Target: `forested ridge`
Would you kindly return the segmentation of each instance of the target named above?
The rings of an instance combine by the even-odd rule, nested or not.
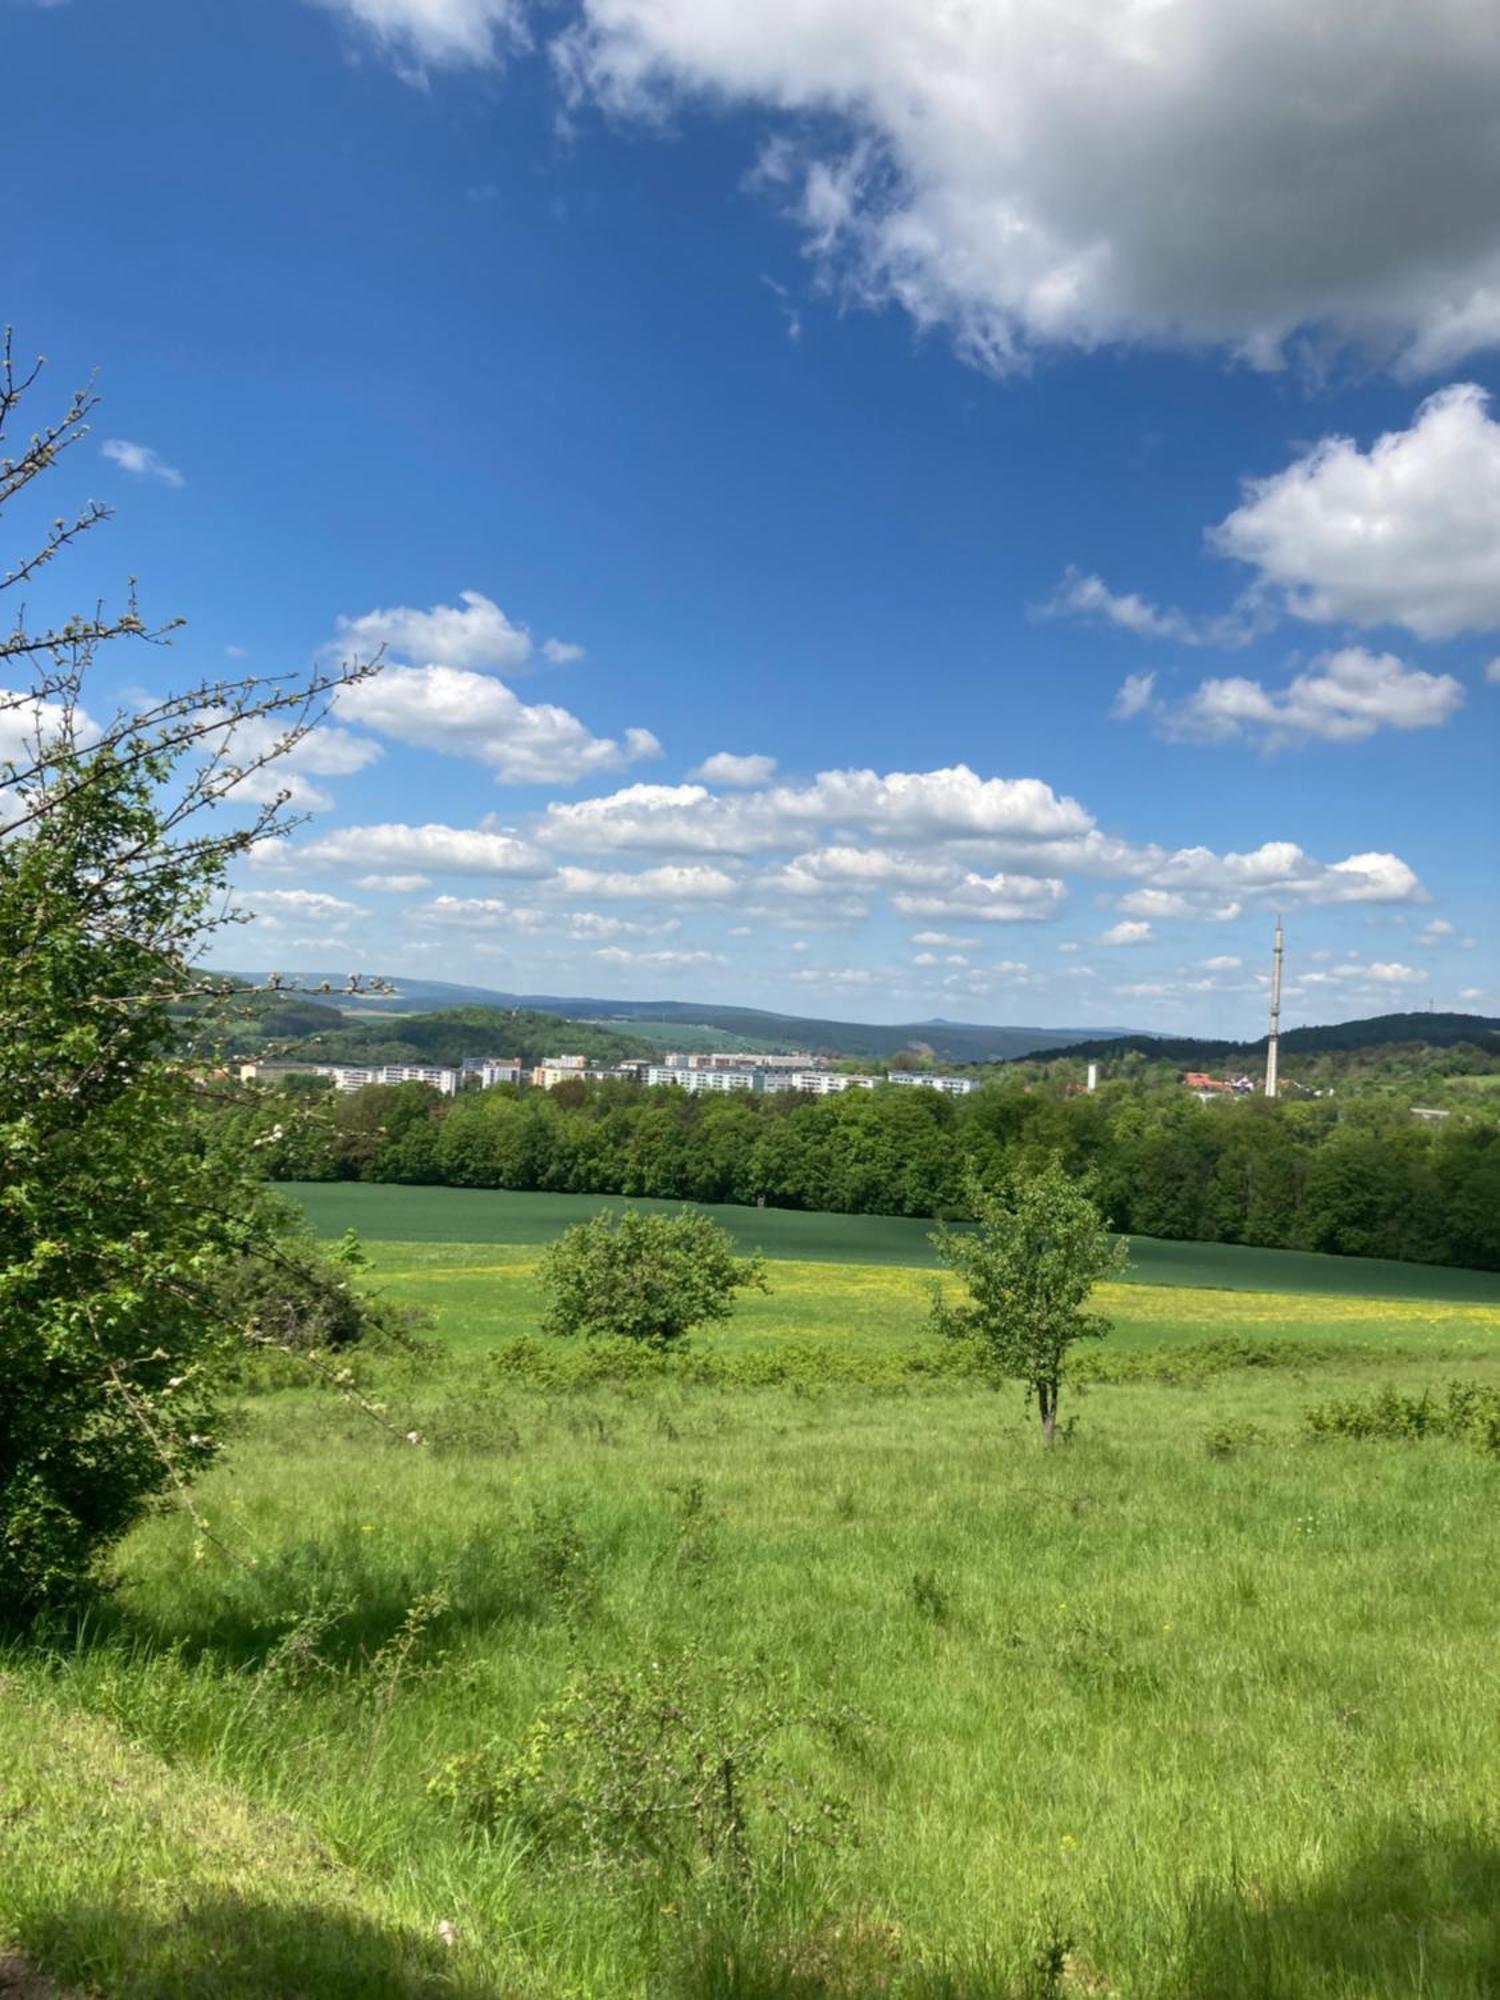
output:
[[[255,1149],[273,1179],[350,1179],[426,1185],[632,1195],[834,1212],[938,1217],[963,1214],[965,1167],[987,1176],[1057,1154],[1070,1170],[1097,1169],[1103,1205],[1118,1230],[1146,1235],[1500,1268],[1500,1128],[1486,1111],[1459,1111],[1438,1126],[1414,1120],[1404,1104],[1386,1097],[1201,1103],[1187,1092],[1113,1083],[1091,1095],[1028,1087],[1013,1078],[993,1080],[967,1098],[888,1086],[810,1100],[797,1094],[708,1098],[620,1083],[567,1083],[555,1091],[496,1089],[444,1100],[422,1085],[373,1087],[345,1096],[254,1092],[221,1102],[217,1111],[237,1145]]]

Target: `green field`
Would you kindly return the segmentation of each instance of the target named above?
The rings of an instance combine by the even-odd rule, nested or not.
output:
[[[642,1199],[340,1183],[291,1183],[282,1189],[304,1209],[314,1230],[331,1238],[351,1228],[372,1239],[445,1244],[542,1245],[577,1220],[605,1208],[672,1209],[679,1204]],[[1330,1257],[1301,1252],[1135,1238],[1132,1243],[1132,1280],[1147,1284],[1342,1296],[1427,1299],[1457,1303],[1500,1303],[1500,1274],[1370,1259]],[[723,1206],[705,1209],[729,1229],[743,1249],[800,1261],[933,1268],[932,1223],[920,1219],[839,1215]]]
[[[374,1283],[432,1313],[426,1356],[356,1357],[352,1384],[372,1411],[277,1371],[248,1383],[220,1466],[198,1490],[199,1520],[167,1509],[121,1549],[116,1592],[47,1652],[0,1655],[0,1935],[76,1990],[126,2000],[446,1995],[489,2000],[1490,2000],[1500,1989],[1500,1750],[1493,1580],[1500,1560],[1500,1462],[1455,1440],[1312,1443],[1304,1413],[1329,1398],[1500,1381],[1500,1303],[1288,1289],[1242,1290],[1135,1281],[1102,1293],[1115,1329],[1063,1406],[1077,1433],[1046,1454],[1014,1388],[921,1373],[930,1271],[886,1261],[823,1261],[823,1244],[915,1226],[756,1214],[754,1224],[821,1225],[729,1326],[695,1343],[722,1381],[680,1370],[588,1386],[509,1365],[540,1350],[537,1242],[580,1211],[544,1198],[322,1187],[305,1193],[318,1227],[368,1231]],[[625,1839],[642,1796],[641,1740],[649,1772],[741,1770],[747,1865],[730,1865],[670,1786],[646,1846]],[[486,1222],[466,1243],[438,1240],[443,1217]],[[756,1368],[792,1355],[798,1367],[764,1387]]]

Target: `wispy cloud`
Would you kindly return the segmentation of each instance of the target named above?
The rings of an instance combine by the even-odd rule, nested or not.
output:
[[[179,470],[165,461],[153,448],[125,439],[109,439],[100,444],[101,456],[135,477],[154,480],[173,488],[183,488],[187,482]]]

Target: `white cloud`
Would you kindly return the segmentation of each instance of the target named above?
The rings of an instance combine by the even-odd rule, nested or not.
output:
[[[586,656],[586,649],[580,644],[549,638],[542,643],[541,651],[549,664],[558,665],[574,663]]]
[[[832,889],[869,889],[877,886],[936,887],[951,883],[958,872],[947,861],[877,848],[864,848],[835,844],[801,853],[775,873],[761,879],[761,888],[797,895],[821,895]]]
[[[1422,970],[1397,962],[1374,962],[1366,968],[1369,979],[1384,984],[1412,984],[1425,982],[1427,975]]]
[[[316,724],[286,752],[277,751],[286,729],[275,717],[251,716],[235,720],[225,710],[202,710],[198,720],[208,724],[217,715],[224,715],[224,729],[210,729],[198,742],[200,753],[217,753],[222,750],[230,763],[249,763],[258,758],[271,758],[233,787],[231,795],[263,804],[284,794],[291,805],[301,811],[329,810],[334,802],[329,794],[310,779],[354,775],[380,759],[384,752],[376,741],[335,725]]]
[[[1495,212],[1500,49],[1490,0],[1447,0],[1417,12],[1355,0],[1327,0],[1312,24],[1299,0],[1185,0],[1146,6],[1103,0],[936,7],[927,0],[759,0],[588,0],[557,51],[570,91],[657,120],[675,98],[760,108],[782,122],[762,161],[760,180],[791,207],[824,271],[860,302],[902,306],[920,326],[946,325],[968,357],[997,371],[1018,367],[1033,348],[1123,340],[1226,343],[1268,367],[1304,328],[1366,340],[1414,366],[1437,367],[1500,336],[1500,251]],[[493,36],[475,0],[352,0],[384,14],[429,16],[491,61]]]
[[[1447,941],[1455,935],[1455,926],[1448,920],[1441,918],[1433,918],[1417,935],[1416,942],[1425,946],[1434,946]]]
[[[373,873],[353,878],[353,886],[359,889],[375,892],[404,893],[418,892],[431,886],[430,878],[420,873]]]
[[[716,784],[728,787],[757,787],[769,783],[776,771],[776,758],[767,755],[757,754],[737,755],[724,750],[708,757],[690,776],[709,784]]]
[[[297,889],[280,890],[255,887],[236,892],[245,899],[239,906],[253,916],[261,927],[281,930],[293,924],[324,923],[339,932],[369,913],[360,906],[328,893]]]
[[[547,872],[552,864],[525,841],[509,835],[476,829],[460,829],[437,823],[415,826],[396,822],[340,828],[306,842],[256,851],[262,866],[280,869],[311,864],[354,865],[365,869],[413,865],[423,872],[519,876],[536,876]]]
[[[350,685],[337,697],[340,714],[409,745],[473,759],[492,769],[499,783],[564,784],[662,753],[655,737],[646,729],[630,728],[622,740],[594,737],[574,714],[554,704],[523,704],[509,687],[489,675],[443,665],[388,667],[373,677]]]
[[[552,879],[560,892],[567,895],[676,900],[718,900],[733,894],[737,886],[735,879],[721,870],[706,865],[686,864],[658,866],[639,871],[603,871],[577,866],[563,866]]]
[[[1113,946],[1134,946],[1152,941],[1155,935],[1149,922],[1143,921],[1121,920],[1100,935],[1102,943]]]
[[[1191,646],[1239,647],[1249,643],[1265,626],[1265,615],[1250,597],[1226,614],[1194,615],[1175,608],[1159,608],[1137,594],[1113,592],[1100,577],[1069,566],[1054,596],[1032,615],[1044,619],[1070,617],[1113,625],[1144,638],[1160,639]],[[1117,704],[1129,701],[1132,687],[1152,676],[1131,676],[1121,689]]]
[[[1157,676],[1153,670],[1128,675],[1116,694],[1110,713],[1116,720],[1129,720],[1152,710],[1155,704],[1155,688]]]
[[[1443,726],[1465,701],[1464,688],[1454,676],[1413,669],[1392,653],[1374,654],[1356,646],[1320,656],[1282,688],[1274,689],[1244,675],[1207,679],[1180,702],[1147,699],[1127,712],[1116,702],[1116,715],[1148,708],[1165,734],[1188,741],[1219,742],[1248,737],[1270,751],[1313,741],[1346,742],[1365,740],[1384,727],[1405,731]]]
[[[186,485],[185,478],[181,472],[163,460],[153,448],[123,439],[108,439],[100,445],[101,456],[136,477],[154,480],[178,490]]]
[[[1482,1001],[1485,996],[1484,989],[1476,987],[1469,987],[1460,990],[1458,997],[1460,1001],[1471,1004]]]
[[[953,934],[934,930],[924,930],[914,933],[912,941],[919,945],[933,947],[946,947],[961,950],[972,948],[980,942],[978,935]]]
[[[1117,907],[1130,916],[1152,919],[1184,919],[1198,917],[1203,913],[1183,893],[1148,888],[1131,891],[1119,899]]]
[[[855,967],[798,967],[788,977],[799,983],[814,986],[842,988],[863,988],[877,983],[875,974],[870,969]]]
[[[1351,438],[1327,437],[1282,472],[1247,483],[1245,500],[1209,536],[1218,551],[1255,566],[1259,586],[1276,592],[1287,612],[1306,621],[1401,625],[1427,640],[1500,627],[1500,426],[1487,415],[1487,393],[1471,383],[1443,389],[1420,406],[1411,429],[1384,434],[1364,453]]]
[[[900,891],[891,898],[895,910],[905,917],[1013,922],[1043,920],[1055,914],[1066,893],[1064,884],[1058,879],[1000,873],[987,877],[968,870],[937,891]]]
[[[1089,833],[1094,823],[1082,806],[1035,778],[982,778],[965,765],[925,772],[879,774],[870,770],[826,770],[805,786],[780,785],[725,798],[699,784],[630,786],[604,797],[549,807],[538,836],[544,841],[576,851],[707,851],[748,855],[801,843],[826,825],[871,832],[882,838],[906,842],[1007,839],[1020,844]]]
[[[1227,973],[1242,970],[1243,960],[1236,955],[1217,955],[1199,961],[1200,969],[1210,973]]]
[[[489,67],[498,64],[509,48],[525,44],[523,10],[512,0],[317,0],[317,4],[347,17],[374,36],[404,70],[416,65]]]
[[[1319,861],[1291,842],[1268,842],[1249,852],[1218,854],[1202,846],[1156,855],[1144,868],[1156,886],[1177,890],[1192,898],[1200,913],[1226,919],[1239,914],[1239,898],[1325,905],[1353,903],[1408,903],[1426,900],[1426,893],[1412,868],[1393,853],[1363,852],[1333,863]],[[1236,899],[1228,904],[1218,902],[1226,893]]]
[[[514,674],[530,665],[537,649],[530,631],[513,623],[495,602],[480,592],[465,590],[457,606],[439,604],[424,610],[403,606],[372,610],[355,617],[340,616],[330,651],[367,657],[382,649],[388,657],[417,664],[445,666],[472,671],[491,669]],[[540,648],[545,658],[556,665],[582,657],[583,648],[549,638]]]
[[[61,704],[42,701],[25,690],[0,688],[0,773],[6,765],[28,767],[34,762],[40,746],[53,740],[65,719],[66,712]],[[73,723],[79,745],[91,743],[98,734],[98,723],[82,708],[74,710]]]
[[[722,955],[703,949],[674,950],[669,949],[641,952],[618,946],[600,947],[593,955],[606,962],[656,967],[675,967],[713,964],[722,965],[727,962]]]
[[[1485,679],[1491,683],[1500,684],[1500,657],[1496,657],[1489,662],[1485,670]]]

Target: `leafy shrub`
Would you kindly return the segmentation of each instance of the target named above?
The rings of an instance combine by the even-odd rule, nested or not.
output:
[[[1209,1456],[1216,1458],[1229,1458],[1244,1449],[1267,1442],[1267,1433],[1254,1423],[1226,1421],[1207,1427],[1203,1434],[1204,1447]]]
[[[551,1335],[623,1338],[655,1348],[667,1348],[699,1325],[729,1318],[739,1289],[767,1289],[762,1259],[736,1257],[729,1233],[706,1216],[686,1209],[675,1215],[604,1212],[564,1232],[544,1258],[541,1278],[550,1298],[544,1328]]]
[[[1389,1385],[1367,1396],[1330,1401],[1310,1408],[1303,1414],[1306,1427],[1315,1440],[1339,1437],[1356,1440],[1417,1441],[1433,1437],[1459,1440],[1492,1452],[1500,1452],[1500,1389],[1488,1388],[1469,1381],[1451,1380],[1441,1397],[1426,1389],[1420,1396],[1406,1395]]]
[[[538,1715],[519,1747],[498,1743],[448,1760],[429,1783],[436,1801],[479,1829],[514,1828],[537,1849],[565,1863],[680,1878],[710,1874],[746,1892],[763,1871],[785,1865],[806,1844],[837,1845],[851,1830],[847,1805],[802,1777],[789,1756],[792,1740],[812,1733],[839,1743],[858,1730],[864,1718],[833,1706],[795,1707],[767,1673],[727,1663],[708,1664],[691,1651],[626,1672],[584,1674]]]

